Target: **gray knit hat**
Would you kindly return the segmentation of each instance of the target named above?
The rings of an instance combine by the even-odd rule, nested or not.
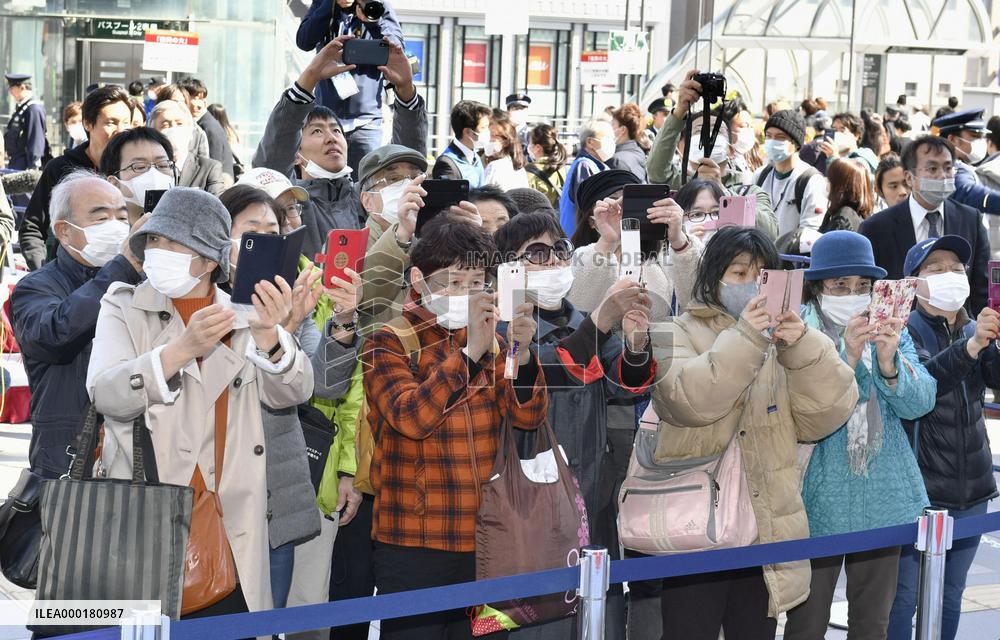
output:
[[[806,124],[804,119],[797,110],[790,109],[786,109],[775,112],[768,120],[765,126],[765,131],[769,128],[776,128],[787,134],[800,150],[803,145],[806,132]]]
[[[515,188],[507,191],[507,195],[514,201],[520,213],[529,213],[541,209],[551,209],[553,208],[548,198],[540,192],[531,188]]]
[[[183,187],[175,187],[166,191],[153,211],[151,217],[130,240],[130,248],[139,261],[144,260],[146,235],[157,235],[189,248],[200,256],[218,263],[219,267],[213,275],[213,281],[219,283],[229,280],[231,240],[231,215],[217,197],[199,189]]]

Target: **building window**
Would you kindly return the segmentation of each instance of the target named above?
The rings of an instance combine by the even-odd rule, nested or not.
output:
[[[530,29],[529,34],[517,36],[515,42],[515,57],[516,63],[514,85],[514,91],[527,93],[532,100],[530,112],[533,118],[559,119],[566,117],[568,108],[567,95],[570,72],[569,63],[569,52],[570,32],[556,29]]]
[[[904,93],[909,97],[916,97],[917,93],[917,82],[906,82],[904,86]]]
[[[459,25],[456,30],[457,38],[454,61],[455,67],[462,70],[454,75],[456,100],[474,100],[489,105],[499,104],[502,97],[499,97],[501,48],[502,38],[498,36],[487,36],[482,26]]]
[[[952,96],[951,83],[939,83],[938,88],[938,92],[937,92],[939,96]]]
[[[439,28],[438,24],[404,23],[402,25],[407,56],[412,59],[416,59],[419,64],[420,72],[414,75],[414,82],[419,88],[429,108],[433,108],[437,100],[437,87]]]
[[[584,114],[595,114],[603,111],[606,106],[617,106],[621,104],[622,76],[615,74],[609,84],[591,86],[584,89],[582,109]],[[583,51],[606,51],[608,47],[609,31],[587,32],[584,37]],[[574,64],[579,64],[579,61],[574,61]]]

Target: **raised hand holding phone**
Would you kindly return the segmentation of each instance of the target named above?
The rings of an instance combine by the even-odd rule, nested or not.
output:
[[[531,305],[526,305],[526,276],[523,264],[517,261],[501,264],[498,268],[498,286],[499,314],[501,320],[511,323],[517,318],[518,310],[527,306],[529,315],[531,311]],[[505,365],[504,377],[508,379],[515,379],[517,375],[519,351],[522,347],[519,341],[512,341],[510,351],[511,357],[507,358]]]

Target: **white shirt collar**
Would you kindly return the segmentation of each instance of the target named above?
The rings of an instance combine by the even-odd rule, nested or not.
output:
[[[470,149],[461,143],[459,139],[454,139],[453,142],[456,147],[460,150],[467,161],[471,164],[475,163],[476,154],[474,150]]]
[[[32,100],[34,96],[31,92],[27,92],[26,96],[16,103],[15,108],[19,108],[28,103]]]
[[[944,202],[940,206],[934,209],[925,209],[911,193],[908,199],[909,207],[913,226],[916,238],[918,242],[925,240],[929,237],[930,230],[929,225],[926,221],[927,214],[931,211],[938,211],[941,215],[940,221],[942,234],[944,231]]]

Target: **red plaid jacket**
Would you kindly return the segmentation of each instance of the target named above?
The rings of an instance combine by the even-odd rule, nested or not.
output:
[[[540,367],[531,400],[520,405],[510,381],[503,378],[506,344],[500,339],[500,355],[483,357],[484,369],[470,382],[469,371],[461,350],[466,340],[466,330],[450,332],[438,325],[427,311],[410,303],[403,313],[417,330],[421,346],[417,376],[410,370],[410,362],[397,336],[385,328],[372,334],[364,350],[364,388],[370,410],[367,418],[377,441],[370,473],[375,493],[372,537],[383,543],[456,552],[474,552],[476,520],[480,502],[480,484],[489,479],[499,445],[501,421],[506,415],[518,429],[536,429],[547,416],[547,395]],[[448,406],[449,400],[461,390],[461,395]]]

